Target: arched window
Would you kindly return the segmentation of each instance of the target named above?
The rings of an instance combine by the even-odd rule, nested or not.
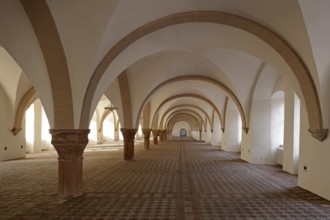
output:
[[[279,147],[282,147],[284,142],[284,92],[282,91],[278,91],[273,94],[271,102],[271,137],[272,149],[275,149]]]

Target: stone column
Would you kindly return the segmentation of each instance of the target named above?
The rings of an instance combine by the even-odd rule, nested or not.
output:
[[[202,141],[202,130],[199,130],[199,141]]]
[[[34,103],[34,138],[33,149],[33,153],[41,152],[42,150],[42,105],[40,100],[36,100]]]
[[[121,128],[122,136],[123,134],[124,144],[124,160],[133,160],[134,158],[134,141],[137,130],[138,129],[129,129]]]
[[[167,130],[164,130],[163,135],[163,140],[166,141],[167,139]]]
[[[151,129],[142,129],[142,130],[144,137],[144,148],[145,150],[149,150],[150,148],[150,137]]]
[[[97,131],[97,144],[103,144],[104,139],[103,134],[103,129],[101,128],[100,127]]]
[[[90,131],[89,129],[49,129],[52,136],[52,144],[55,148],[58,154],[58,184],[58,192],[59,196],[65,199],[81,196],[83,193],[82,185],[83,185],[83,172],[82,168],[83,152],[88,142],[88,135]]]
[[[114,129],[114,141],[119,141],[119,133],[118,129]]]
[[[158,140],[159,130],[152,130],[153,134],[153,142],[154,144],[158,144]]]
[[[164,137],[163,139],[164,134],[164,130],[159,130],[159,141],[162,142],[164,141]]]

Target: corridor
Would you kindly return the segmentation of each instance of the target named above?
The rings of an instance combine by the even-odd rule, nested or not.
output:
[[[124,219],[198,219],[232,219],[330,219],[330,202],[296,186],[297,178],[282,171],[277,167],[262,165],[252,165],[240,160],[238,154],[225,152],[216,147],[200,142],[172,140],[151,146],[151,150],[144,152],[142,143],[137,143],[135,150],[135,161],[123,161],[122,156],[122,147],[118,146],[92,147],[87,147],[84,154],[84,196],[67,201],[62,201],[56,196],[57,190],[57,157],[56,152],[46,152],[36,155],[29,155],[26,159],[0,162],[0,219]]]

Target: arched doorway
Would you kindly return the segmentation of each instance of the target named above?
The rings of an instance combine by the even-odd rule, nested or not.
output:
[[[183,129],[180,129],[180,137],[186,137],[187,135],[187,130],[185,128],[181,128]]]

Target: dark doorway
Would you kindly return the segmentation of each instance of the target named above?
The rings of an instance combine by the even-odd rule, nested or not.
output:
[[[183,128],[180,130],[180,137],[186,137],[187,135],[187,130]]]

